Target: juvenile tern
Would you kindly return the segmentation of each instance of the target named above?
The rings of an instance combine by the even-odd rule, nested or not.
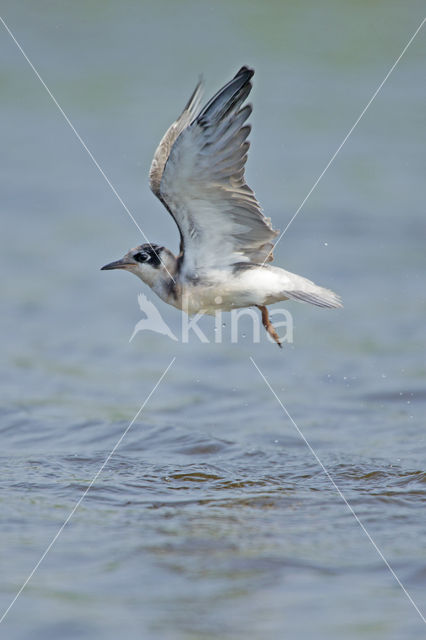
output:
[[[245,182],[244,171],[249,145],[247,140],[251,127],[246,122],[253,108],[248,104],[243,106],[252,88],[253,70],[243,66],[233,78],[214,95],[204,108],[200,110],[201,82],[196,88],[179,118],[168,129],[156,150],[150,170],[150,187],[176,222],[180,235],[180,251],[178,257],[162,245],[146,243],[132,249],[120,259],[103,266],[103,270],[124,269],[135,274],[164,301],[191,315],[200,312],[213,315],[217,310],[230,311],[236,308],[255,306],[261,311],[263,326],[281,348],[280,338],[269,319],[267,305],[288,299],[311,303],[319,307],[332,308],[342,307],[340,298],[331,290],[318,286],[306,278],[267,264],[273,260],[272,252],[274,241],[279,232],[273,229],[269,218],[265,217],[253,192]]]

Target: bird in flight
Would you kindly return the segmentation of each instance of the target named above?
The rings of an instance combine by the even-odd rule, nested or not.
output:
[[[342,307],[340,298],[331,290],[318,286],[306,278],[267,264],[273,260],[273,245],[278,232],[272,228],[270,219],[265,217],[253,192],[245,181],[244,171],[249,145],[247,140],[251,127],[246,122],[253,110],[250,104],[243,106],[252,88],[253,70],[243,66],[231,80],[221,88],[200,111],[201,82],[196,88],[179,118],[168,129],[155,152],[150,171],[150,187],[176,222],[180,235],[180,250],[177,256],[163,246],[147,243],[130,250],[121,259],[103,266],[102,270],[123,269],[134,273],[164,301],[191,315],[201,312],[213,315],[217,310],[228,311],[238,308],[254,306],[261,310],[263,326],[281,348],[280,339],[269,318],[267,305],[288,299],[300,301],[327,308]]]

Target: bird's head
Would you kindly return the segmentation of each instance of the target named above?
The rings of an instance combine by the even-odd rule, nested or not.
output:
[[[158,245],[147,243],[132,249],[121,258],[102,267],[101,270],[124,269],[133,273],[151,287],[164,278],[171,278],[176,270],[176,259],[170,251],[164,247]]]

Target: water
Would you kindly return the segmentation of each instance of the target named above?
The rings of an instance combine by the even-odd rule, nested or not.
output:
[[[143,285],[125,273],[100,273],[98,268],[140,241],[136,228],[100,176],[5,31],[0,40],[2,67],[2,141],[8,157],[1,176],[3,222],[1,240],[3,360],[1,370],[1,611],[5,610],[170,362],[177,359],[0,626],[1,636],[10,639],[126,638],[179,639],[337,638],[402,639],[423,637],[421,619],[249,359],[255,361],[420,609],[426,611],[425,470],[424,256],[423,81],[424,34],[419,35],[275,251],[276,263],[339,291],[346,305],[342,311],[328,312],[293,303],[294,342],[281,352],[265,340],[253,346],[248,325],[242,327],[240,344],[231,344],[227,325],[223,344],[214,344],[213,318],[200,323],[213,342],[203,346],[194,336],[186,346],[143,331],[128,342],[140,314],[136,298]],[[283,229],[421,20],[421,3],[375,5],[237,2],[227,3],[110,3],[3,3],[3,16],[150,239],[176,249],[178,232],[148,190],[146,176],[155,145],[189,94],[201,70],[210,93],[243,63],[256,66],[252,144],[247,176],[276,227]],[[174,331],[180,327],[177,312],[159,302],[160,312]]]

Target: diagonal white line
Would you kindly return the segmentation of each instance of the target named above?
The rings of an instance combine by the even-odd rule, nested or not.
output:
[[[113,193],[138,229],[142,236],[151,247],[153,251],[163,265],[166,271],[173,281],[175,280],[168,270],[161,259],[157,254],[155,249],[140,226],[112,183],[74,126],[41,76],[39,72],[31,61],[18,41],[2,17],[0,15],[0,21],[14,42],[42,85],[79,141],[100,173],[107,183]]]
[[[156,390],[175,361],[176,357],[173,357],[171,361],[141,406],[138,411],[114,446],[97,472],[67,517],[54,537],[51,541],[34,567],[3,614],[0,619],[0,624],[3,622],[12,607],[32,578],[39,567],[61,534],[65,527],[71,519],[105,467],[140,414]]]
[[[387,567],[393,577],[421,618],[426,625],[426,619],[425,617],[391,566],[365,526],[360,519],[336,483],[331,475],[294,420],[274,390],[269,382],[252,357],[250,355],[250,360],[280,405],[286,415],[298,433],[305,443],[309,450],[320,466],[338,494],[343,501],[374,548]]]
[[[303,207],[310,196],[317,186],[356,127],[396,67],[423,26],[426,20],[426,18],[424,18],[413,34],[404,48],[387,73],[354,123],[335,152],[334,153],[321,173],[293,215],[283,231],[280,235],[274,246],[275,249],[281,240]],[[273,250],[272,248],[262,264],[265,264]]]

